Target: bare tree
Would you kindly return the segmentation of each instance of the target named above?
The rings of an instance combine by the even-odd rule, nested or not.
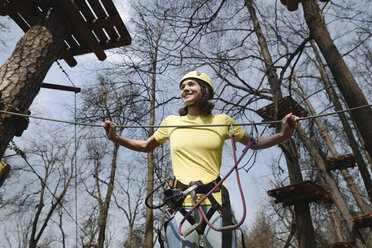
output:
[[[261,212],[256,215],[256,220],[254,225],[249,230],[246,234],[245,242],[248,247],[258,247],[267,248],[271,247],[276,246],[275,241],[275,236],[274,225],[272,225],[265,215]]]
[[[137,101],[139,94],[137,89],[133,86],[118,87],[116,83],[108,81],[100,76],[98,81],[98,85],[88,89],[84,98],[84,102],[80,119],[87,121],[107,119],[113,121],[119,125],[123,126],[134,120],[138,120],[136,116],[142,116],[141,109]],[[98,232],[97,243],[98,247],[104,247],[109,210],[115,182],[116,173],[118,158],[118,153],[119,145],[114,144],[112,152],[109,153],[111,158],[107,158],[108,148],[107,143],[101,145],[102,141],[91,139],[87,144],[88,160],[92,162],[94,166],[92,174],[94,175],[94,189],[90,189],[84,179],[86,190],[97,202],[99,211],[98,218]],[[118,131],[120,135],[124,129],[122,127]],[[112,160],[108,163],[106,159]],[[106,169],[110,173],[105,173]]]
[[[130,74],[136,84],[141,85],[144,89],[145,100],[149,110],[141,121],[142,126],[145,120],[151,128],[145,129],[146,135],[145,139],[153,135],[155,129],[151,126],[155,125],[157,118],[156,110],[161,106],[173,99],[163,101],[159,95],[163,93],[161,87],[172,80],[160,75],[170,66],[172,62],[169,57],[171,43],[168,40],[171,33],[167,28],[163,20],[154,18],[156,16],[165,16],[171,7],[171,5],[165,1],[156,1],[145,5],[138,3],[133,6],[135,10],[135,16],[133,20],[135,26],[138,31],[133,38],[134,42],[132,47],[119,52],[123,58],[123,67],[127,74]],[[145,241],[147,247],[154,247],[154,215],[152,209],[148,208],[146,210]],[[155,158],[156,156],[154,152],[148,152],[147,157],[148,172],[147,175],[147,194],[153,191],[155,180]],[[151,196],[148,201],[151,206],[154,200]],[[157,168],[161,168],[160,164],[158,164]],[[166,81],[161,83],[162,78]]]
[[[142,174],[143,167],[139,161],[134,160],[130,162],[125,164],[127,168],[124,175],[120,176],[121,180],[118,180],[116,187],[116,193],[113,194],[116,206],[122,211],[125,217],[128,222],[127,229],[128,229],[127,238],[125,242],[125,247],[129,248],[140,247],[144,247],[144,245],[140,245],[135,237],[136,235],[136,223],[139,223],[139,218],[141,217],[141,213],[144,209],[144,202],[145,188],[142,186],[147,183],[143,178]]]
[[[23,159],[14,160],[15,156],[11,161],[15,161],[22,166],[14,166],[12,176],[4,189],[5,191],[7,187],[13,187],[12,193],[2,199],[7,215],[16,217],[25,222],[19,230],[22,234],[23,238],[18,240],[20,248],[26,244],[24,239],[27,239],[27,247],[41,247],[44,245],[53,245],[56,241],[51,233],[56,226],[54,225],[57,211],[63,211],[65,214],[69,207],[68,192],[73,178],[74,166],[73,147],[69,141],[58,138],[58,131],[51,134],[46,132],[36,140],[30,143],[31,147],[23,151],[17,146],[12,145],[13,148]],[[62,224],[59,228],[63,229]]]

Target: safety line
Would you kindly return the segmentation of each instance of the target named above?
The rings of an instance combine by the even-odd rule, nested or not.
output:
[[[161,125],[163,126],[157,125],[125,125],[127,126],[118,125],[115,127],[124,128],[181,128],[204,127],[216,127],[231,126],[231,124],[198,124],[196,125]],[[70,121],[55,119],[37,116],[30,115],[8,111],[0,110],[0,113],[4,113],[9,114],[36,119],[56,122],[68,124],[87,126],[96,127],[101,127],[101,124],[95,124]],[[307,120],[337,114],[361,109],[369,107],[372,107],[372,103],[367,105],[365,105],[347,109],[336,111],[329,113],[322,114],[299,118],[299,121]],[[232,124],[234,126],[242,126],[263,125],[267,125],[281,123],[283,120],[277,120],[275,121],[267,121],[255,123],[242,123]]]
[[[78,217],[78,210],[77,191],[77,126],[78,125],[74,124],[74,149],[75,147],[74,153],[75,173],[75,218],[77,221]],[[56,62],[59,67],[69,81],[72,85],[74,87],[76,87],[74,83],[67,72],[63,69],[62,65],[60,64],[58,60],[56,60]],[[74,99],[74,122],[76,122],[77,118],[77,92],[75,92]],[[79,227],[75,226],[75,246],[78,247],[78,228]]]

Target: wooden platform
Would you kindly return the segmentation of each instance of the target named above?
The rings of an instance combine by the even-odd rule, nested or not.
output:
[[[280,0],[281,3],[287,7],[288,11],[296,11],[298,9],[299,3],[300,3],[304,0]],[[327,2],[330,0],[318,0],[321,2]]]
[[[305,109],[301,107],[298,103],[289,96],[288,96],[278,100],[278,112],[276,116],[275,115],[275,104],[273,103],[266,106],[262,108],[257,110],[257,112],[263,119],[263,121],[267,121],[280,120],[288,114],[291,113],[300,117],[304,117],[308,115]]]
[[[310,181],[305,181],[300,183],[287,186],[271,190],[267,192],[269,196],[276,198],[275,203],[283,203],[283,206],[288,206],[292,205],[296,202],[301,201],[311,202],[324,203],[331,203],[332,200],[328,192],[321,187],[317,185]]]
[[[104,50],[123,46],[131,44],[131,38],[126,27],[118,13],[116,8],[111,0],[91,0],[87,1],[83,0],[55,0],[57,10],[61,11],[66,16],[66,20],[70,20],[73,24],[73,31],[65,41],[65,48],[59,52],[59,59],[64,59],[71,67],[76,65],[77,63],[73,56],[94,52],[99,60],[103,60],[107,57]],[[0,15],[4,16],[9,15],[18,25],[25,32],[36,23],[35,17],[42,12],[46,11],[50,6],[45,3],[48,1],[34,0],[0,0]]]
[[[333,170],[340,169],[351,168],[355,167],[356,163],[355,154],[353,153],[349,154],[347,154],[339,156],[334,157],[330,157],[326,159],[326,166],[328,170]]]
[[[298,6],[301,1],[302,0],[280,0],[282,4],[286,6],[289,12],[290,11],[294,11],[298,9]]]
[[[371,213],[359,216],[357,216],[350,219],[354,222],[354,228],[358,229],[365,228],[367,227],[372,228],[372,213]]]
[[[344,242],[339,242],[337,243],[331,244],[330,243],[329,248],[348,248],[352,247],[350,243]]]

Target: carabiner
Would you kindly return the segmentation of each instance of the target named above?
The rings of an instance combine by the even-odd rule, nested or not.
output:
[[[234,127],[233,123],[230,123],[230,126],[228,126],[228,133],[230,137],[235,137]],[[230,131],[231,128],[232,131]]]

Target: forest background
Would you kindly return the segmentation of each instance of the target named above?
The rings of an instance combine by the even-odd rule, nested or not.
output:
[[[226,113],[241,123],[258,123],[263,121],[256,111],[272,102],[275,96],[270,85],[270,76],[277,75],[283,97],[289,95],[308,111],[308,115],[317,115],[336,111],[335,97],[344,110],[348,107],[316,43],[310,38],[302,7],[291,13],[278,1],[206,1],[180,2],[164,1],[114,1],[132,37],[132,45],[109,51],[106,61],[100,62],[92,55],[77,57],[78,65],[72,69],[62,61],[54,63],[43,82],[81,87],[83,92],[77,94],[46,89],[41,89],[30,108],[31,115],[97,124],[108,118],[123,126],[127,125],[144,126],[158,123],[169,114],[175,114],[182,105],[179,96],[178,82],[184,73],[196,69],[204,71],[211,76],[215,86],[215,113]],[[150,247],[159,245],[156,240],[163,218],[161,211],[154,211],[153,224],[144,204],[148,182],[160,183],[160,179],[171,174],[168,145],[163,146],[150,155],[131,152],[126,149],[117,147],[107,140],[101,128],[44,121],[30,118],[30,125],[20,138],[13,138],[15,145],[25,153],[26,160],[17,155],[13,145],[5,153],[4,160],[12,166],[11,174],[0,190],[0,247]],[[294,227],[294,209],[275,204],[267,194],[268,190],[291,184],[282,148],[274,147],[266,150],[248,154],[240,169],[248,212],[243,228],[247,247],[302,247]],[[371,4],[366,1],[318,2],[332,39],[368,101],[372,103],[371,64]],[[306,135],[323,159],[339,154],[348,154],[352,152],[350,141],[338,115],[331,115],[317,119],[309,119],[300,123]],[[326,206],[311,203],[310,208],[317,246],[324,247],[341,239],[349,240],[350,236],[340,210],[334,210],[340,221],[341,230],[337,233],[332,225],[331,210]],[[333,172],[332,176],[337,184],[348,209],[355,216],[371,212],[371,200],[360,171],[357,167],[347,171],[360,191],[358,200],[343,172]],[[293,141],[297,147],[303,180],[311,180],[322,186],[322,178],[318,163],[302,135],[296,132]],[[9,18],[1,17],[0,22],[0,63],[5,62],[23,33]],[[346,112],[346,118],[370,176],[371,170],[371,159],[352,118]],[[234,174],[227,181],[231,192],[232,204],[237,219],[242,218],[241,201]],[[122,128],[118,131],[127,137],[145,139],[155,130],[144,128]],[[232,149],[227,141],[223,156],[222,175],[233,166]],[[257,125],[254,135],[266,136],[276,133],[275,129],[266,125]],[[263,42],[257,34],[257,22],[262,30],[271,61],[270,67],[263,51]],[[149,163],[154,165],[154,180],[149,179],[148,172]],[[159,203],[162,195],[155,195],[154,202]],[[55,201],[61,196],[61,205]],[[365,239],[369,243],[367,228]],[[328,89],[334,90],[334,98]]]

